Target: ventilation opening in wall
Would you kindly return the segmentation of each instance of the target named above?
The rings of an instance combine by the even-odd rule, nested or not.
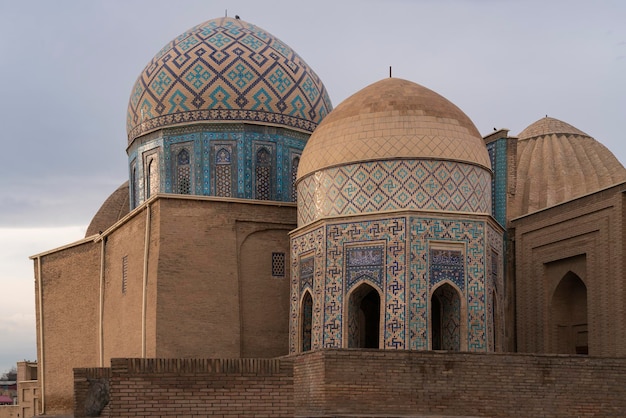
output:
[[[122,287],[121,285],[122,294],[125,294],[127,289],[127,281],[128,261],[128,256],[123,256],[122,261]]]
[[[285,253],[279,252],[272,252],[272,277],[285,277]]]

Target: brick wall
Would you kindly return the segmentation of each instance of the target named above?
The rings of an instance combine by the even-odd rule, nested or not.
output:
[[[100,244],[92,242],[79,243],[41,256],[41,279],[43,286],[43,297],[41,307],[36,297],[37,345],[41,353],[43,349],[43,357],[38,360],[45,363],[38,368],[38,380],[43,389],[44,412],[51,415],[71,413],[73,407],[72,394],[73,377],[72,372],[73,367],[85,367],[98,364],[97,322],[99,302],[98,298],[100,257]],[[36,276],[35,295],[39,292],[39,281]],[[43,310],[43,325],[40,321],[40,311]],[[37,262],[35,258],[35,272],[37,276]],[[39,339],[43,333],[44,343]],[[44,332],[40,332],[42,324]]]
[[[294,358],[294,399],[297,416],[379,416],[424,415],[514,417],[605,417],[626,415],[626,358],[596,358],[577,356],[426,352],[356,350],[324,350],[300,355]]]
[[[110,401],[102,416],[126,417],[149,416],[169,417],[236,416],[295,416],[318,417],[366,416],[375,417],[424,416],[529,417],[626,417],[626,358],[600,358],[581,356],[484,353],[459,353],[349,349],[330,349],[277,359],[113,359],[110,371]],[[75,369],[76,418],[84,416],[84,402],[88,380],[106,376],[108,369]]]
[[[294,416],[293,391],[293,365],[290,359],[113,359],[111,370],[111,401],[109,407],[111,416],[120,417],[151,416],[169,417],[214,416]]]
[[[615,186],[538,212],[512,221],[515,236],[516,268],[515,276],[516,296],[517,352],[546,353],[563,352],[556,341],[555,315],[551,312],[555,290],[569,270],[574,273],[584,282],[587,293],[588,353],[593,356],[626,356],[626,295],[624,265],[624,201],[623,184]]]
[[[149,279],[155,283],[155,304],[148,306],[155,311],[156,329],[156,352],[146,356],[164,358],[198,358],[275,357],[288,354],[289,310],[289,231],[295,228],[296,208],[291,204],[258,203],[185,198],[167,196],[157,199],[153,205],[155,212],[153,218],[158,227],[152,234],[159,239],[158,252],[151,250],[150,258],[158,260],[158,269]],[[272,277],[272,252],[286,253],[285,276]],[[129,354],[116,357],[134,357]]]
[[[18,405],[0,405],[0,418],[18,418],[19,416],[19,412],[20,410]]]
[[[109,368],[83,368],[79,369],[74,369],[74,417],[82,417],[86,416],[87,399],[90,398],[89,403],[93,403],[89,392],[94,382],[103,381],[110,381],[111,369]]]

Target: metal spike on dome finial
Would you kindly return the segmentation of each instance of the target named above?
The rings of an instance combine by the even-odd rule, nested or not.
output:
[[[228,17],[227,9],[225,9],[225,17]]]
[[[392,66],[389,66],[389,78],[392,78]]]

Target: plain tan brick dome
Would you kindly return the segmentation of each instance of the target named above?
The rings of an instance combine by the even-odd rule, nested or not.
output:
[[[532,212],[605,188],[626,180],[626,170],[613,154],[604,145],[580,130],[562,121],[549,117],[545,117],[532,124],[520,133],[517,148],[517,183],[511,217],[519,216]]]
[[[107,229],[129,213],[129,183],[127,180],[107,198],[93,218],[87,229],[85,237],[89,237]]]
[[[486,148],[478,131],[470,119],[458,107],[442,96],[418,84],[398,78],[387,78],[368,86],[347,99],[329,114],[316,129],[306,145],[300,162],[298,175],[299,179],[321,169],[339,165],[368,161],[404,158],[419,159],[439,159],[466,162],[479,165],[490,169],[490,161]]]

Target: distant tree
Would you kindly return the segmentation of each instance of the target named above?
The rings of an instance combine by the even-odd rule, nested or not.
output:
[[[15,366],[13,366],[10,370],[4,373],[0,378],[0,380],[7,381],[16,381],[17,379],[17,370]]]

